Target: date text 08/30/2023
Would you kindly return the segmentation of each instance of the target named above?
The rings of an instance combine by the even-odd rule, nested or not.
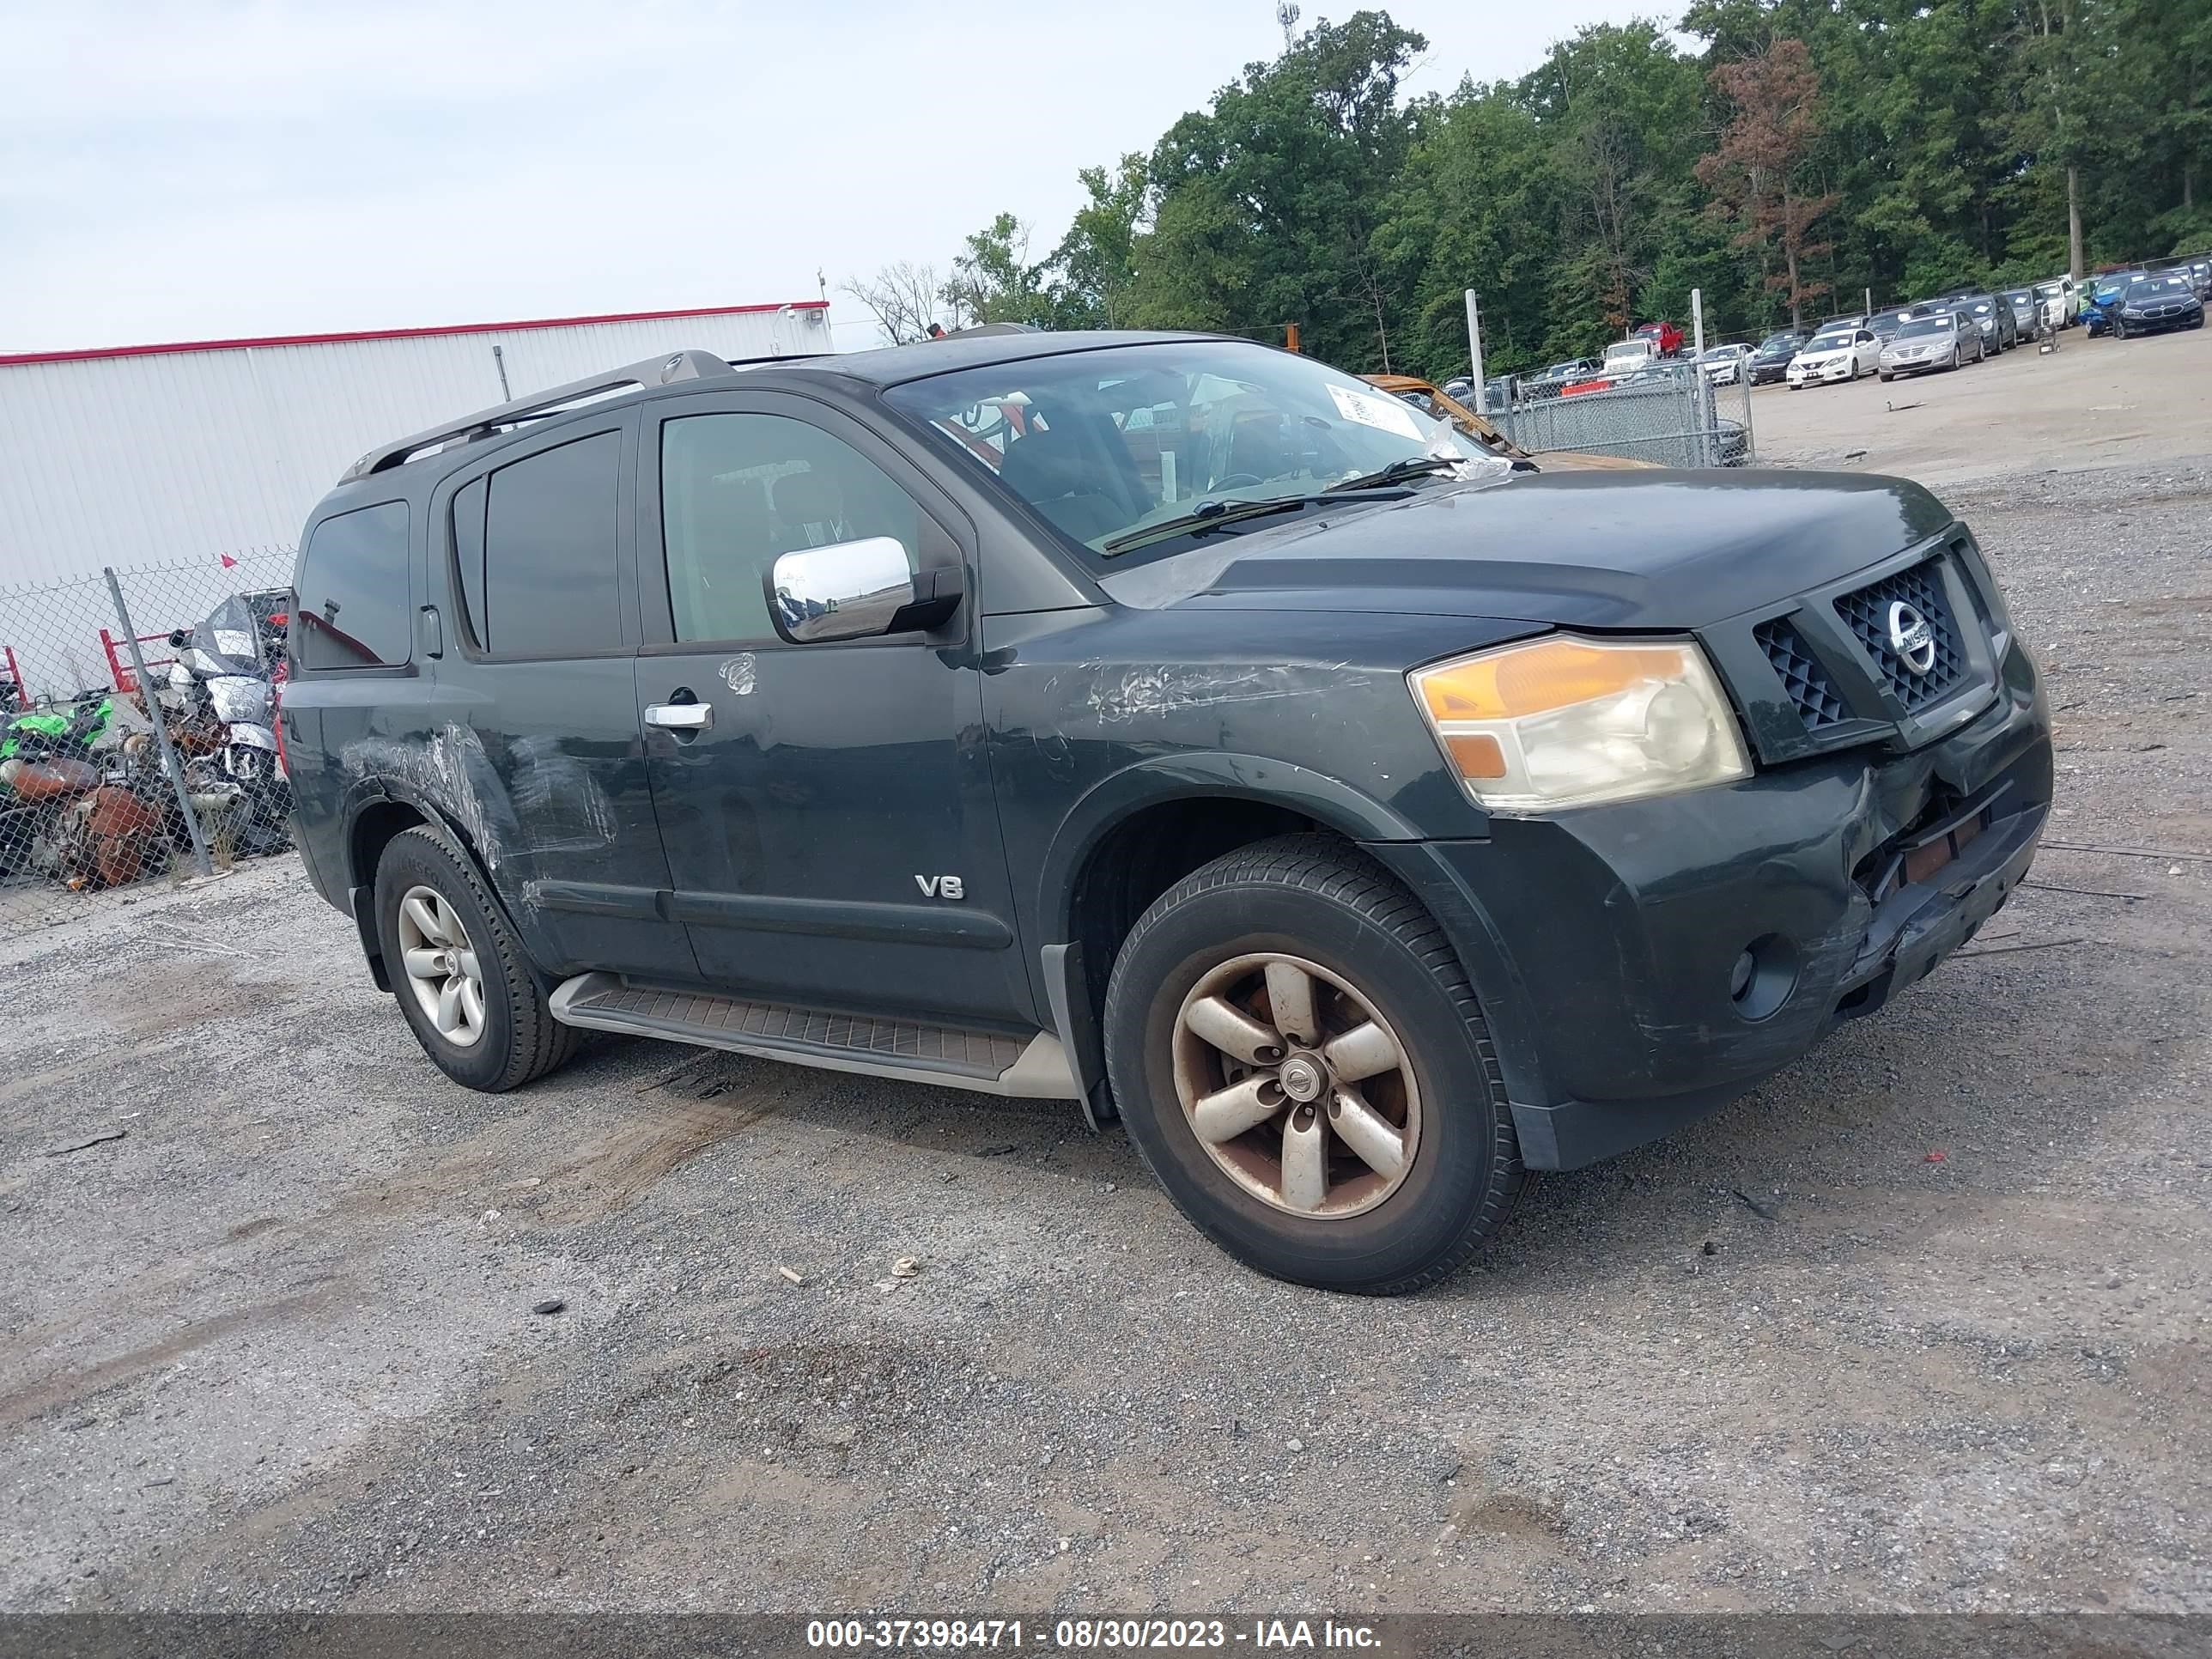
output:
[[[1372,1650],[1380,1644],[1380,1637],[1371,1626],[1329,1619],[1269,1618],[1236,1626],[1220,1619],[1062,1619],[1048,1625],[1014,1619],[842,1619],[809,1620],[805,1633],[809,1647],[823,1650],[1014,1649],[1032,1648],[1069,1651],[1246,1648],[1259,1650]]]

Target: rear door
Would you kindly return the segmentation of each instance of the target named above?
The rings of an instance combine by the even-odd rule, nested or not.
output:
[[[629,556],[637,418],[618,411],[569,423],[521,453],[511,447],[446,482],[433,498],[432,586],[442,654],[434,665],[435,703],[421,738],[422,763],[462,806],[469,831],[542,966],[558,973],[600,969],[682,981],[697,974],[684,932],[661,908],[669,881],[637,720],[635,670],[639,630],[633,562]]]
[[[919,635],[794,645],[780,639],[769,618],[767,580],[777,554],[883,535],[898,539],[913,567],[965,564],[973,576],[973,533],[965,519],[896,447],[864,424],[808,397],[758,391],[664,398],[644,405],[637,554],[645,634],[637,676],[653,794],[673,883],[672,913],[684,922],[702,974],[714,983],[781,1003],[972,1021],[1033,1024],[1037,1016],[1021,951],[987,761],[973,605],[963,606],[960,645],[930,645]]]

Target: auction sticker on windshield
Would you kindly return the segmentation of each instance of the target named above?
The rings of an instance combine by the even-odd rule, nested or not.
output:
[[[1368,395],[1332,384],[1328,389],[1342,418],[1418,441],[1423,434],[1408,406],[1389,395]]]

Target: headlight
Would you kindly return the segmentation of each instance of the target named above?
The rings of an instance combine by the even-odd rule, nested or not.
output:
[[[1613,641],[1559,635],[1444,662],[1412,673],[1409,682],[1451,765],[1476,803],[1500,812],[1530,812],[1666,794],[1749,776],[1751,768],[1732,711],[1701,649],[1687,643]]]

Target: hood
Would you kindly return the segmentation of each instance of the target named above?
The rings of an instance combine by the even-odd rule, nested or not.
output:
[[[1690,629],[1783,600],[1941,532],[1954,520],[1926,489],[1908,481],[1869,475],[1653,470],[1517,474],[1486,488],[1428,489],[1396,504],[1219,540],[1101,579],[1115,601],[1145,609],[1181,605],[1242,610],[1319,609],[1492,617],[1594,628]]]

